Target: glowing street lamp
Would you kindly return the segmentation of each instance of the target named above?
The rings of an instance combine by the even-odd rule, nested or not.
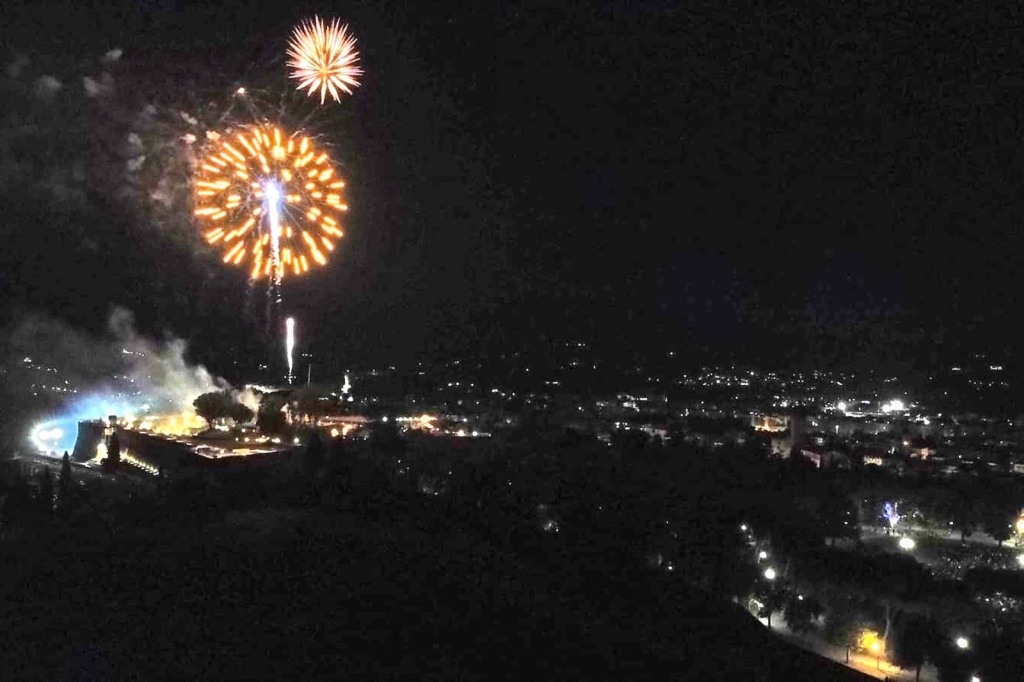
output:
[[[1024,554],[1019,554],[1016,558],[1019,565],[1023,568],[1024,568]]]
[[[1015,524],[1016,530],[1018,534],[1024,535],[1024,516],[1022,516],[1017,519]]]
[[[915,541],[911,538],[907,537],[903,537],[899,539],[898,544],[901,549],[908,551],[913,550],[916,546]]]
[[[956,638],[955,643],[958,648],[962,650],[965,650],[969,648],[970,644],[969,640],[966,637],[960,636]]]
[[[776,571],[772,568],[769,568],[764,571],[764,576],[767,580],[772,581],[776,579],[777,575]]]
[[[761,550],[758,555],[758,560],[763,560],[767,559],[768,555],[766,551],[762,550]]]

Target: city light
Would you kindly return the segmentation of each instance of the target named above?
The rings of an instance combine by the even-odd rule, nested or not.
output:
[[[1024,535],[1024,516],[1020,516],[1017,520],[1015,524],[1016,529],[1018,533]]]
[[[956,638],[955,643],[957,647],[963,650],[968,649],[970,645],[969,641],[966,637],[960,636]]]
[[[1017,555],[1016,559],[1017,559],[1018,564],[1022,567],[1024,567],[1024,553]]]
[[[901,400],[893,399],[883,405],[882,408],[883,413],[897,412],[901,412],[906,410],[905,404]]]
[[[767,559],[768,555],[766,551],[763,550],[759,552],[758,557],[759,560],[763,560]]]
[[[837,404],[837,408],[841,411],[846,413],[848,406],[846,402],[842,401],[841,401]]]
[[[774,580],[777,576],[776,572],[773,568],[769,568],[764,571],[764,577],[770,581]]]
[[[882,516],[888,521],[891,529],[894,529],[897,524],[902,518],[899,514],[898,509],[898,503],[890,503],[888,502],[884,504]]]
[[[871,630],[865,630],[860,635],[858,639],[858,645],[860,649],[878,654],[882,651],[882,642],[878,633]]]
[[[901,549],[909,551],[914,549],[917,546],[914,540],[908,537],[903,537],[899,539],[898,544]]]

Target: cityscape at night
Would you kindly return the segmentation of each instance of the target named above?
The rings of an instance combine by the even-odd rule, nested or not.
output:
[[[0,573],[6,679],[871,680],[998,682],[1024,680],[1024,339],[1014,322],[1024,287],[1019,105],[1024,69],[1024,11],[1016,5],[754,6],[660,2],[412,4],[378,2],[257,5],[171,1],[99,4],[58,2],[5,5],[0,80]]]

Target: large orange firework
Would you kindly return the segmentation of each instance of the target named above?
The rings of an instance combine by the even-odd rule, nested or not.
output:
[[[359,56],[355,49],[356,40],[338,20],[332,20],[328,26],[318,17],[304,23],[294,29],[287,54],[292,58],[288,65],[292,67],[291,77],[299,81],[298,90],[306,90],[310,96],[319,89],[322,105],[328,92],[336,102],[340,100],[340,91],[352,95],[352,88],[359,86],[358,77],[364,72],[357,64]]]
[[[286,274],[298,275],[308,271],[312,262],[324,266],[327,254],[335,249],[336,241],[343,236],[337,216],[348,209],[340,194],[345,183],[336,175],[327,154],[316,149],[308,138],[297,134],[286,135],[278,126],[254,125],[237,132],[216,136],[216,142],[198,166],[194,183],[196,202],[195,215],[204,221],[204,236],[207,242],[223,249],[223,262],[238,265],[247,263],[253,279],[270,277],[278,281]]]

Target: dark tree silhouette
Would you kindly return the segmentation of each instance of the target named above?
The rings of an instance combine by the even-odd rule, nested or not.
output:
[[[811,597],[792,593],[784,606],[784,613],[787,624],[792,631],[801,634],[808,632],[812,629],[815,622],[823,613],[823,605],[817,600]]]
[[[303,453],[303,465],[308,476],[314,476],[319,472],[325,463],[326,455],[326,450],[322,439],[317,431],[313,431],[307,443]]]
[[[55,493],[53,475],[49,467],[45,467],[41,474],[37,501],[40,514],[45,517],[51,516],[53,512]]]
[[[120,444],[120,439],[116,431],[108,438],[107,451],[107,456],[103,462],[104,468],[109,472],[114,471],[119,467],[121,451]]]
[[[265,434],[278,434],[285,430],[286,422],[285,416],[282,410],[286,403],[285,397],[279,395],[270,394],[264,396],[261,400],[256,419],[256,424],[259,430]]]
[[[65,518],[69,517],[73,511],[74,505],[74,484],[72,476],[72,471],[69,453],[65,450],[62,460],[60,475],[58,483],[57,500],[57,509],[59,514]]]
[[[237,423],[243,423],[252,419],[254,413],[249,408],[237,401],[229,391],[218,391],[202,394],[193,401],[193,405],[198,415],[207,421],[208,425],[212,427],[213,423],[218,420],[231,419]]]
[[[903,669],[915,669],[915,679],[919,680],[921,668],[928,658],[935,643],[941,636],[938,627],[929,618],[919,615],[912,615],[899,623],[895,629],[891,652],[894,663]]]
[[[855,539],[859,538],[859,517],[856,508],[846,495],[834,490],[826,490],[820,503],[818,511],[819,522],[824,536],[834,543],[835,539],[844,538]]]

